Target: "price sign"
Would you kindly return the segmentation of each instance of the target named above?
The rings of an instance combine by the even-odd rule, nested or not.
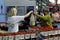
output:
[[[30,38],[30,34],[25,34],[25,39],[29,39]]]

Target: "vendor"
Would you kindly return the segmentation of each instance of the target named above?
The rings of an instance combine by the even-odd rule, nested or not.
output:
[[[8,32],[18,32],[19,30],[18,24],[21,20],[25,20],[23,19],[27,17],[33,12],[31,11],[29,12],[25,15],[21,16],[16,16],[17,12],[17,8],[16,10],[15,6],[10,6],[9,8],[8,6],[7,12],[9,16],[7,21],[8,23]]]
[[[53,5],[52,12],[52,17],[53,27],[55,28],[59,27],[60,29],[60,16],[58,12],[57,13],[57,8],[54,6]]]
[[[42,20],[40,21],[41,23],[41,27],[43,27],[45,29],[53,29],[52,24],[51,16],[49,15],[48,10],[44,9],[43,10],[44,16],[39,15],[35,13],[32,13],[36,16],[40,18],[38,19]]]
[[[60,16],[58,12],[57,13],[57,8],[54,6],[52,9],[52,20],[56,22],[60,22]]]

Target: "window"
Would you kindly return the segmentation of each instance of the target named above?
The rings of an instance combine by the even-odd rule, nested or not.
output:
[[[25,6],[17,6],[17,12],[18,10],[17,15],[24,15],[25,13]]]
[[[31,1],[36,1],[34,0],[28,0]]]

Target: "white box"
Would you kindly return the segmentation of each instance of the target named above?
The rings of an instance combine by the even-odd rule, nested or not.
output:
[[[30,38],[30,34],[25,34],[25,39],[29,39]]]
[[[22,36],[21,34],[19,38],[21,39],[24,39],[24,33]]]
[[[14,40],[14,36],[9,36],[8,40]]]

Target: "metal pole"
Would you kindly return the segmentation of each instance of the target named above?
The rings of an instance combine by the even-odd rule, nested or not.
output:
[[[58,0],[55,0],[56,4],[55,3],[56,7],[58,6],[57,3]]]
[[[2,10],[3,8],[2,4],[1,6],[1,14],[3,14]]]
[[[57,1],[59,0],[55,0],[56,4],[55,3],[56,7],[57,8],[58,8]],[[58,11],[58,10],[57,9],[57,11]]]
[[[42,9],[42,0],[41,1],[41,11]]]

